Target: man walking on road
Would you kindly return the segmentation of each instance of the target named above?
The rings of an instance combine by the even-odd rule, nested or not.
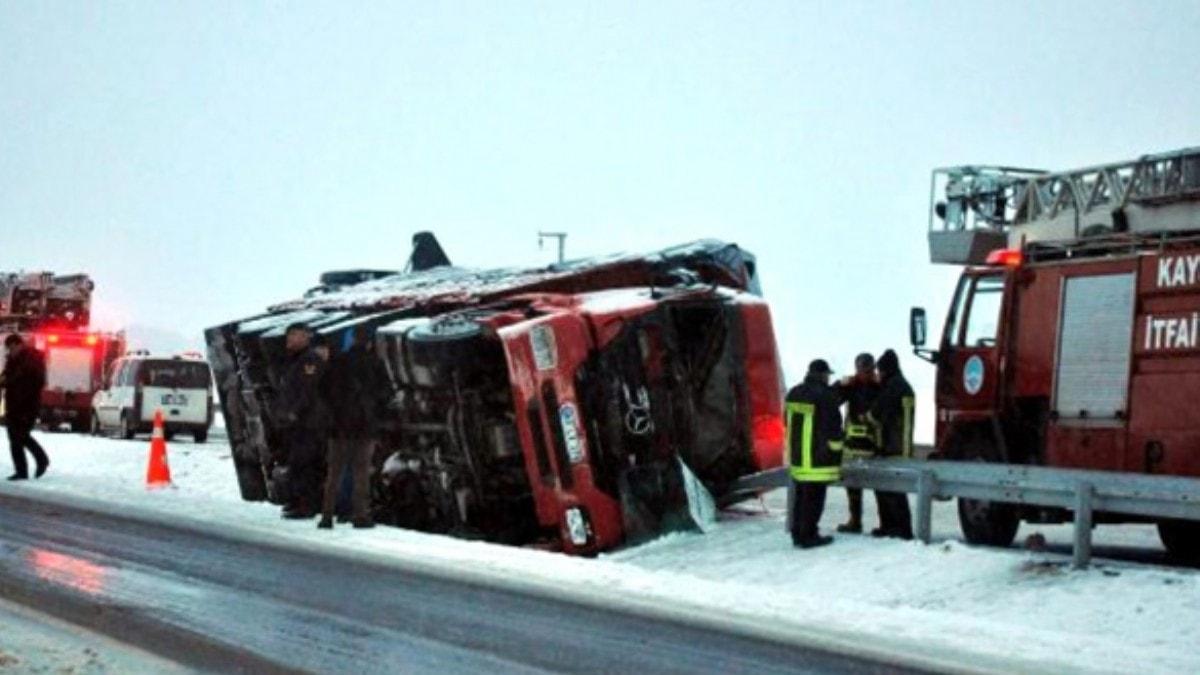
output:
[[[312,332],[306,325],[297,323],[288,327],[285,335],[287,359],[280,382],[280,390],[276,402],[276,419],[282,435],[287,467],[288,499],[283,511],[283,518],[306,519],[316,514],[321,490],[321,465],[328,434],[328,412],[319,392],[319,384],[326,370],[326,363],[311,347]]]
[[[832,537],[819,535],[818,524],[824,508],[827,485],[839,479],[843,433],[841,415],[837,398],[829,385],[831,371],[826,361],[818,359],[811,363],[804,382],[788,392],[785,402],[785,412],[790,470],[795,492],[791,517],[791,533],[794,546],[807,549],[832,543]]]
[[[881,457],[912,457],[915,396],[913,390],[901,372],[898,358],[895,352],[889,349],[880,356],[877,366],[882,388],[876,401],[868,414],[868,418],[879,427],[881,438],[880,451]],[[893,537],[904,539],[912,539],[911,515],[906,494],[876,491],[876,496],[880,509],[881,527],[872,532],[873,536]]]
[[[332,414],[331,438],[326,457],[327,470],[322,507],[322,515],[318,528],[332,529],[335,503],[344,469],[349,466],[353,479],[352,498],[353,510],[352,521],[355,528],[374,527],[370,512],[370,473],[374,450],[378,441],[379,425],[386,406],[392,397],[391,382],[383,364],[371,346],[369,329],[363,324],[355,328],[353,345],[346,351],[333,356],[329,369],[321,383],[321,393]]]
[[[878,450],[878,429],[867,416],[878,397],[881,387],[876,375],[874,357],[868,353],[862,353],[855,358],[855,374],[840,381],[833,387],[839,402],[847,404],[843,461],[873,457]],[[846,488],[849,508],[849,521],[837,527],[837,532],[858,534],[862,532],[863,490],[856,488]]]
[[[26,345],[20,336],[14,334],[7,336],[4,343],[7,355],[0,381],[0,387],[4,388],[5,420],[14,470],[8,481],[28,479],[28,469],[25,453],[26,449],[33,455],[36,464],[35,477],[40,478],[46,471],[50,462],[44,450],[31,434],[40,411],[41,395],[46,383],[46,371],[44,358],[39,351]]]

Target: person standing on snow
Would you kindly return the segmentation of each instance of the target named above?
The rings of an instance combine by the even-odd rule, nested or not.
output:
[[[335,355],[321,383],[321,393],[332,414],[331,437],[326,458],[327,472],[319,528],[332,529],[335,503],[344,471],[348,465],[353,479],[352,498],[353,510],[352,521],[355,528],[374,527],[370,512],[370,473],[374,451],[377,445],[380,423],[393,393],[390,379],[384,365],[372,348],[368,326],[360,325],[354,329],[353,345],[346,351]]]
[[[867,416],[878,397],[881,388],[875,370],[875,359],[870,353],[862,353],[855,358],[855,375],[848,376],[832,387],[839,401],[847,404],[843,461],[873,457],[879,449],[878,429]],[[858,534],[862,532],[863,490],[847,487],[849,518],[847,523],[838,526],[837,532]]]
[[[804,382],[788,391],[785,401],[785,416],[791,478],[794,482],[795,495],[791,517],[791,535],[794,546],[807,549],[832,543],[832,537],[819,535],[818,524],[824,508],[827,485],[839,479],[843,438],[842,419],[837,398],[829,385],[831,371],[826,361],[818,359],[810,363]]]
[[[40,413],[41,395],[46,383],[46,370],[44,357],[39,351],[26,345],[19,335],[11,334],[5,338],[4,343],[7,355],[0,379],[0,387],[4,388],[5,420],[14,470],[8,481],[28,479],[28,467],[25,455],[26,449],[32,454],[36,462],[35,477],[39,478],[45,473],[50,463],[47,455],[40,445],[32,436],[32,430]]]
[[[878,426],[880,434],[880,455],[884,457],[897,457],[908,458],[912,456],[915,407],[915,393],[902,374],[897,354],[889,348],[878,359],[877,367],[881,384],[881,389],[878,397],[868,414],[868,418]],[[909,539],[913,537],[910,510],[906,493],[900,493],[876,491],[876,498],[879,504],[881,517],[881,527],[871,532],[873,536],[890,537]]]
[[[295,519],[311,518],[316,513],[321,491],[321,465],[328,438],[328,412],[319,392],[319,385],[327,367],[325,362],[311,346],[312,333],[306,325],[298,323],[288,326],[285,336],[287,355],[276,403],[276,421],[282,435],[288,479],[288,498],[282,513],[284,518]]]

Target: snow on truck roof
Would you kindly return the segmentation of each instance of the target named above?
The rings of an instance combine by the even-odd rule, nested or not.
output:
[[[753,260],[752,256],[737,249],[736,245],[717,240],[707,239],[643,254],[621,253],[576,260],[537,268],[521,268],[513,267],[481,270],[457,267],[440,267],[420,272],[398,274],[283,303],[270,308],[271,312],[300,312],[308,310],[359,309],[400,309],[430,304],[468,304],[562,282],[568,285],[571,278],[593,273],[616,272],[623,268],[635,269],[661,267],[667,268],[676,260],[683,266],[695,259],[710,258],[715,265],[728,264],[728,252],[734,252],[744,260]]]

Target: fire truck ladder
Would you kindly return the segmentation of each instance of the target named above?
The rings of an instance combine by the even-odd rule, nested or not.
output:
[[[1051,242],[1060,245],[1111,235],[1160,236],[1200,231],[1200,148],[1192,148],[1146,156],[1134,160],[1055,173],[1005,167],[964,166],[934,170],[931,185],[929,228],[930,251],[933,262],[960,264],[981,264],[991,250],[1037,242]],[[938,194],[944,194],[944,201],[938,201]]]

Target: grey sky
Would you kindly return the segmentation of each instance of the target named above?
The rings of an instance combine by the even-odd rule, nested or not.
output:
[[[300,293],[326,268],[402,266],[413,230],[434,229],[455,262],[477,266],[546,262],[536,245],[537,228],[567,229],[570,256],[643,249],[709,236],[735,240],[757,253],[790,376],[819,355],[846,371],[856,351],[905,346],[907,307],[924,303],[939,325],[956,272],[928,265],[925,244],[928,174],[935,164],[997,163],[1064,168],[1200,143],[1200,92],[1195,44],[1200,40],[1200,3],[641,3],[451,4],[6,2],[0,9],[0,267],[89,272],[98,280],[99,320],[112,327],[138,322],[189,334]],[[916,388],[931,391],[931,368],[905,357]],[[928,436],[932,409],[924,396],[920,429]]]

